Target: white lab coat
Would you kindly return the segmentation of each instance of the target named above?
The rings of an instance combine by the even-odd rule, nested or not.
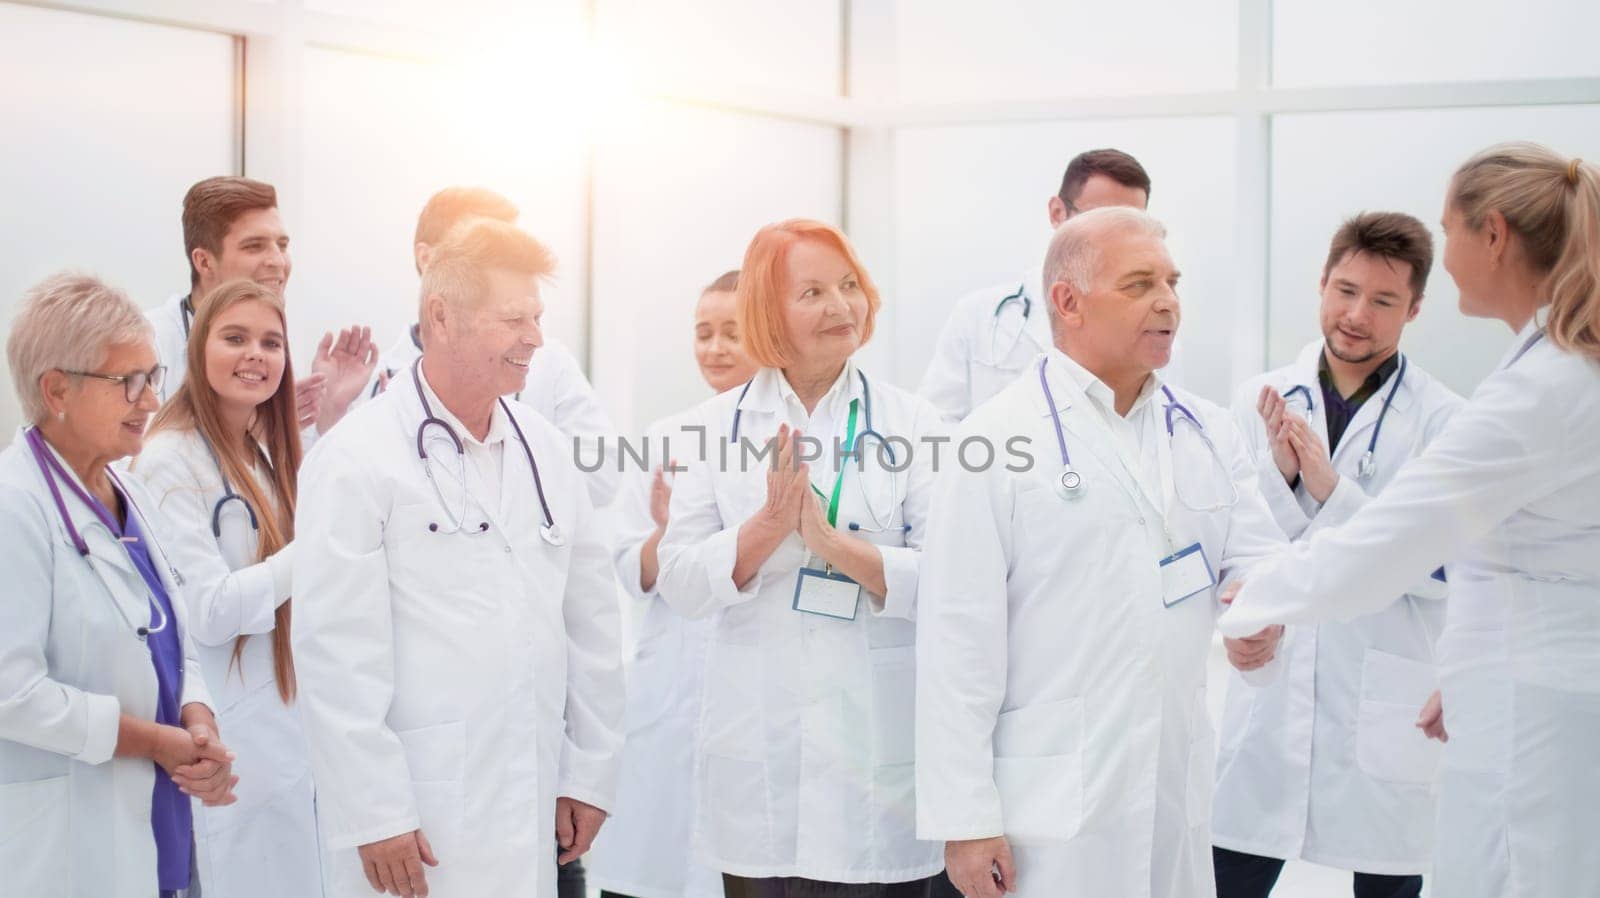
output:
[[[499,405],[491,427],[505,435],[498,490],[467,514],[490,523],[488,531],[430,532],[430,523],[449,524],[416,450],[422,406],[408,372],[387,393],[359,407],[322,441],[302,466],[296,521],[294,642],[302,712],[310,747],[324,847],[324,882],[329,898],[370,897],[356,847],[422,828],[441,864],[426,871],[433,898],[496,895],[555,897],[554,822],[556,799],[564,795],[604,809],[612,807],[623,703],[617,603],[602,532],[564,440],[551,424],[515,401],[507,401],[537,460],[549,506],[566,544],[552,548],[538,534],[544,518],[524,451]],[[459,461],[447,455],[435,461],[442,482],[460,477]],[[430,400],[435,415],[450,417],[440,401]]]
[[[217,717],[227,745],[236,753],[237,803],[223,807],[195,807],[196,838],[202,893],[219,898],[321,896],[321,879],[312,777],[298,707],[281,701],[273,662],[272,637],[276,607],[290,595],[293,543],[263,562],[257,562],[257,536],[240,501],[230,501],[221,514],[221,539],[212,532],[213,509],[225,494],[218,465],[196,431],[165,430],[150,438],[134,464],[170,526],[169,557],[186,575],[185,599],[202,669],[217,701]],[[235,636],[249,635],[237,664],[233,659]]]
[[[959,422],[1011,383],[1052,345],[1049,323],[1048,295],[1042,287],[1042,263],[1014,279],[966,294],[957,301],[939,335],[917,393],[934,404],[949,421]],[[1179,345],[1174,343],[1172,359],[1162,373],[1170,381],[1181,371]]]
[[[588,885],[637,898],[723,898],[721,874],[694,859],[691,841],[694,801],[694,760],[706,658],[715,621],[710,617],[690,621],[667,606],[656,589],[645,593],[640,587],[641,546],[656,528],[649,509],[654,469],[675,460],[679,469],[700,463],[698,434],[680,429],[693,420],[685,413],[651,424],[639,453],[645,453],[641,470],[629,469],[614,507],[617,538],[612,558],[619,581],[632,598],[647,603],[628,675],[626,730],[615,812],[602,831],[586,864]],[[669,485],[677,475],[667,473]]]
[[[927,438],[941,432],[940,414],[926,402],[884,381],[869,378],[873,426],[884,435],[911,441],[896,449],[896,463],[911,466],[893,482],[879,459],[876,441],[867,441],[863,474],[850,467],[841,488],[837,526],[855,522],[882,551],[887,589],[884,597],[864,596],[851,622],[793,610],[798,572],[808,556],[798,532],[786,538],[742,591],[732,581],[739,527],[765,503],[768,459],[756,459],[727,441],[741,390],[731,390],[699,406],[693,424],[706,428],[710,462],[676,477],[667,531],[660,545],[659,592],[673,609],[690,617],[717,616],[707,663],[698,757],[695,844],[703,861],[717,871],[744,877],[795,877],[839,883],[900,882],[930,876],[942,869],[942,846],[915,839],[913,774],[914,638],[920,550],[933,471]],[[811,462],[812,483],[827,495],[835,483],[833,440],[845,438],[849,399],[862,399],[861,380],[851,362],[809,418],[777,369],[759,371],[740,405],[739,438],[762,448],[786,421],[823,443],[822,458]],[[862,499],[869,493],[884,530],[876,531]],[[858,433],[867,427],[864,407],[858,417]],[[951,463],[948,445],[940,462]]]
[[[960,298],[943,326],[917,392],[935,405],[948,420],[959,422],[1017,378],[1028,364],[1051,347],[1047,298],[1041,288],[1042,270],[1037,266],[1016,279],[969,293]]]
[[[617,431],[578,362],[567,347],[558,340],[548,339],[532,354],[524,389],[514,397],[536,411],[566,436],[564,456],[582,465],[585,483],[596,508],[608,505],[616,495],[622,477],[617,451]],[[414,330],[409,328],[380,357],[372,378],[353,405],[378,394],[378,373],[385,373],[394,384],[406,378],[421,349]]]
[[[167,368],[164,382],[158,393],[163,404],[175,393],[184,380],[187,366],[187,348],[189,325],[193,323],[183,309],[184,302],[189,299],[190,293],[186,291],[170,297],[159,306],[146,311],[146,317],[154,331],[154,340],[159,362]]]
[[[156,846],[150,821],[155,765],[147,759],[113,758],[121,713],[154,721],[159,690],[147,643],[134,629],[151,621],[150,593],[140,574],[108,528],[61,484],[60,488],[73,524],[91,549],[88,558],[80,556],[59,516],[48,487],[20,430],[16,440],[0,456],[0,568],[6,579],[5,601],[0,601],[0,871],[0,895],[18,898],[149,898],[158,891]],[[168,529],[136,476],[120,475],[149,540],[149,551],[171,600],[174,624],[183,632],[185,660],[181,704],[212,704],[188,630],[182,580],[159,542]]]
[[[1600,451],[1600,366],[1539,339],[1522,351],[1535,332],[1531,324],[1515,340],[1505,365],[1490,375],[1421,456],[1410,462],[1383,491],[1343,525],[1320,531],[1257,570],[1221,623],[1224,632],[1238,634],[1270,622],[1347,619],[1372,612],[1447,560],[1450,589],[1446,626],[1439,650],[1446,727],[1451,737],[1443,752],[1433,884],[1435,894],[1458,897],[1600,895],[1600,859],[1588,844],[1600,827],[1600,766],[1593,762],[1600,729]]]
[[[1279,649],[1283,674],[1265,687],[1250,686],[1236,672],[1230,679],[1220,739],[1212,839],[1220,847],[1267,857],[1305,860],[1337,868],[1380,875],[1416,875],[1430,870],[1440,743],[1428,740],[1414,724],[1419,709],[1436,687],[1435,646],[1444,621],[1445,584],[1428,575],[1390,604],[1353,622],[1291,627]],[[1306,345],[1294,363],[1247,381],[1236,393],[1233,410],[1260,476],[1261,490],[1283,531],[1296,540],[1346,520],[1437,435],[1463,400],[1409,361],[1373,449],[1376,468],[1371,480],[1362,481],[1357,470],[1393,384],[1393,374],[1362,406],[1331,455],[1340,483],[1320,507],[1302,485],[1291,491],[1276,466],[1256,401],[1264,384],[1285,395],[1299,386],[1310,392],[1316,407],[1306,418],[1326,447],[1328,435],[1318,372],[1324,341]],[[1304,392],[1289,399],[1294,413],[1305,414]]]
[[[959,468],[942,472],[924,552],[918,635],[917,775],[919,836],[943,841],[1006,836],[1013,848],[1020,898],[1090,895],[1124,898],[1197,898],[1214,894],[1209,826],[1215,754],[1205,698],[1206,667],[1217,606],[1214,589],[1165,608],[1159,560],[1172,551],[1156,509],[1128,472],[1116,437],[1053,349],[1046,369],[1074,468],[1084,480],[1080,497],[1064,500],[1055,488],[1062,470],[1059,446],[1036,366],[967,419],[956,439],[980,437],[1015,448],[1000,463],[975,473]],[[1169,441],[1162,422],[1166,399],[1158,391],[1148,401],[1161,471],[1162,508],[1179,549],[1198,540],[1219,580],[1238,577],[1284,541],[1258,491],[1255,469],[1228,412],[1175,387],[1176,398],[1199,417],[1216,449],[1216,460],[1197,438]],[[1175,483],[1196,507],[1227,502],[1230,484],[1239,497],[1229,510],[1190,512],[1175,494]]]

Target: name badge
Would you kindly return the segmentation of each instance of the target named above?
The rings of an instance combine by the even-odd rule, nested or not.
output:
[[[845,575],[826,569],[804,566],[799,571],[792,608],[797,611],[844,620],[855,620],[861,589],[860,585]]]
[[[1202,546],[1196,542],[1160,560],[1162,578],[1164,606],[1170,608],[1216,585],[1216,579]]]

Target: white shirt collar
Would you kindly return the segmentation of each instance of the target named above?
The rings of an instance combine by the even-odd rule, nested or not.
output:
[[[1112,389],[1091,372],[1057,347],[1050,352],[1052,362],[1060,365],[1068,380],[1109,414],[1115,414],[1115,395]],[[1140,411],[1163,385],[1159,371],[1153,371],[1147,378],[1126,417],[1130,417]]]
[[[416,373],[427,401],[434,415],[446,423],[466,445],[492,446],[507,440],[510,434],[510,424],[498,400],[494,404],[486,437],[480,441],[476,439],[468,428],[454,415],[432,389],[423,371],[423,367],[420,363],[416,368]]]

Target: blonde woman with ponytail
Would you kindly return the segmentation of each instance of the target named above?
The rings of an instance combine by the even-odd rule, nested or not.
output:
[[[173,532],[170,556],[187,581],[183,592],[206,681],[215,694],[219,717],[238,756],[241,784],[235,806],[201,809],[195,826],[202,891],[209,898],[321,895],[320,870],[311,777],[295,700],[295,675],[290,643],[290,579],[296,478],[302,456],[283,306],[275,292],[246,279],[221,284],[200,301],[187,347],[186,378],[158,414],[134,469],[150,488]]]
[[[1443,215],[1444,266],[1458,286],[1463,314],[1502,320],[1515,333],[1500,363],[1423,454],[1404,467],[1381,494],[1340,527],[1324,530],[1257,569],[1219,623],[1226,636],[1248,635],[1268,624],[1347,619],[1366,613],[1444,564],[1449,588],[1445,629],[1437,649],[1443,718],[1433,700],[1417,724],[1446,741],[1440,784],[1432,893],[1453,898],[1600,896],[1600,856],[1591,845],[1600,828],[1600,410],[1600,170],[1532,143],[1493,146],[1468,160],[1452,177]]]

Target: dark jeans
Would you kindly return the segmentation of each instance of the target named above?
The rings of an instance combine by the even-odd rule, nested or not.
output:
[[[932,878],[892,884],[842,884],[822,882],[793,877],[752,879],[723,874],[725,898],[928,898]]]
[[[949,879],[946,872],[942,871],[933,878],[930,891],[930,898],[964,898]]]
[[[1284,866],[1284,860],[1259,856],[1213,847],[1213,855],[1218,898],[1268,898]],[[1423,880],[1422,875],[1392,876],[1355,872],[1353,876],[1353,893],[1356,898],[1419,898]]]

